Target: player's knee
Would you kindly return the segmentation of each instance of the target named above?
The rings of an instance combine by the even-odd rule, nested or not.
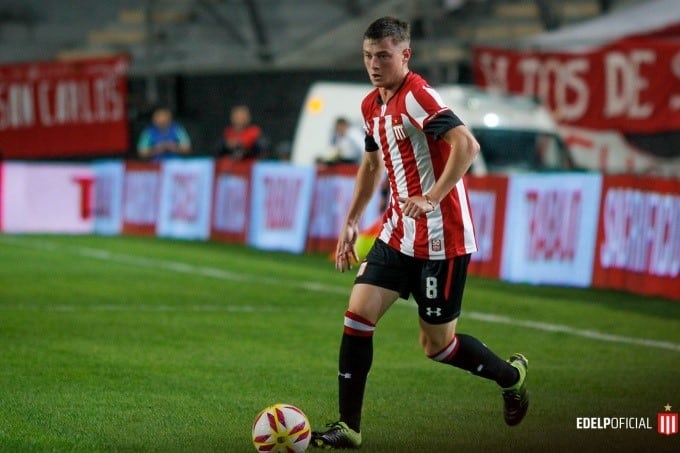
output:
[[[434,361],[442,363],[450,363],[450,361],[455,355],[458,348],[458,339],[455,335],[447,341],[430,343],[428,348],[424,348],[424,352],[428,358]]]
[[[451,346],[455,338],[456,332],[457,318],[448,322],[440,324],[431,324],[421,318],[420,325],[420,333],[419,340],[424,353],[429,357],[432,358]]]
[[[421,331],[420,336],[420,344],[423,351],[425,355],[429,358],[434,359],[439,353],[447,348],[451,344],[455,334],[448,335],[444,336],[439,335],[435,336],[429,335]]]

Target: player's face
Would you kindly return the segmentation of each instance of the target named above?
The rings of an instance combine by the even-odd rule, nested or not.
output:
[[[365,39],[363,43],[363,55],[364,63],[370,79],[373,85],[380,88],[392,89],[396,89],[401,83],[408,70],[408,61],[412,52],[407,42],[396,43],[390,38],[385,38],[379,41]]]

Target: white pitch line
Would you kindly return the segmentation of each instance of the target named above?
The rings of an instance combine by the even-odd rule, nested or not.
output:
[[[160,259],[154,259],[138,256],[114,253],[106,250],[87,247],[61,247],[57,244],[43,240],[26,242],[17,237],[5,236],[0,236],[0,241],[11,245],[51,252],[65,252],[79,256],[113,263],[127,265],[156,270],[167,270],[180,273],[237,282],[254,282],[260,284],[265,284],[290,287],[325,293],[348,295],[350,288],[324,284],[310,281],[285,280],[269,277],[256,277],[251,274],[228,271],[220,268],[194,265],[179,261]]]
[[[0,241],[6,244],[52,252],[66,252],[82,257],[145,268],[163,269],[185,274],[196,275],[228,281],[248,281],[263,284],[294,287],[309,291],[348,295],[349,288],[308,281],[300,281],[255,277],[250,274],[227,271],[218,268],[194,265],[178,261],[148,258],[114,253],[105,250],[86,247],[66,247],[47,241],[33,241],[27,242],[17,237],[0,235]],[[633,345],[680,352],[680,344],[671,342],[611,334],[585,329],[579,329],[564,325],[528,320],[516,319],[504,316],[473,311],[464,311],[463,317],[484,322],[519,326],[545,332],[556,332],[599,341]],[[191,311],[243,312],[258,311],[277,311],[277,307],[260,306],[256,307],[244,306],[239,307],[203,305],[186,308]],[[52,310],[73,311],[80,309],[110,311],[126,311],[134,308],[127,305],[76,306],[62,305],[51,308]],[[138,311],[181,311],[179,308],[165,305],[159,306],[136,306]],[[0,305],[0,309],[46,310],[47,308],[16,306],[4,306]],[[413,304],[401,303],[397,305],[414,307]]]
[[[19,305],[0,305],[0,311],[62,312],[136,312],[159,313],[182,313],[186,312],[207,313],[277,313],[283,311],[283,308],[277,306],[253,305],[212,305],[208,304],[200,305],[184,305],[179,306],[163,304],[158,305],[140,304],[64,304],[52,305],[23,304]],[[295,311],[305,312],[309,310],[304,307],[285,307],[286,312]]]
[[[574,328],[569,326],[528,320],[518,320],[503,316],[472,311],[464,312],[463,317],[486,322],[519,326],[547,332],[557,332],[607,342],[637,345],[680,352],[680,344],[670,342],[648,339],[624,336],[605,333],[591,330]]]

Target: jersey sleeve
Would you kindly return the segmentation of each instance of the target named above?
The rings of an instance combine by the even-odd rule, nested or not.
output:
[[[420,126],[425,133],[433,136],[438,139],[446,133],[450,129],[464,124],[451,110],[444,102],[439,93],[433,88],[427,85],[424,85],[407,95],[406,103],[406,107],[409,114]]]
[[[368,152],[372,152],[376,151],[380,148],[379,147],[374,138],[374,137],[367,132],[365,136],[364,143],[365,141],[365,151]]]
[[[461,119],[450,110],[447,110],[435,116],[426,123],[423,129],[424,132],[433,136],[437,139],[441,138],[445,133],[451,129],[464,124]]]
[[[362,115],[364,122],[365,135],[364,140],[365,152],[374,152],[378,150],[379,146],[375,140],[369,128],[369,124],[371,107],[370,107],[376,100],[377,93],[377,89],[365,97],[362,102],[361,107]]]

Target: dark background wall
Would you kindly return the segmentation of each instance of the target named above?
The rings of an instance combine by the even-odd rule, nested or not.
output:
[[[217,152],[222,130],[228,123],[231,106],[244,103],[250,107],[254,123],[260,125],[268,139],[272,153],[283,150],[292,143],[299,114],[309,87],[316,81],[368,82],[363,71],[301,71],[297,72],[268,72],[222,75],[205,75],[165,77],[158,80],[158,95],[159,103],[170,106],[175,113],[176,119],[185,126],[191,137],[195,155],[211,155]],[[152,106],[145,99],[146,80],[133,77],[130,81],[130,118],[131,148],[128,152],[129,157],[134,157],[136,141],[142,128],[148,123]]]
[[[184,125],[191,137],[195,155],[212,155],[216,153],[223,128],[228,124],[230,108],[236,104],[246,104],[250,107],[254,123],[261,126],[269,140],[273,154],[284,149],[292,143],[299,114],[309,87],[318,81],[359,82],[369,84],[365,70],[320,70],[199,75],[164,76],[158,79],[158,101],[174,109],[176,119]],[[129,84],[129,109],[131,145],[127,153],[128,157],[134,157],[136,142],[142,128],[148,123],[152,106],[146,101],[146,79],[133,76]],[[429,78],[427,68],[415,68],[417,72]],[[463,84],[470,81],[465,79],[469,71],[461,71]]]

